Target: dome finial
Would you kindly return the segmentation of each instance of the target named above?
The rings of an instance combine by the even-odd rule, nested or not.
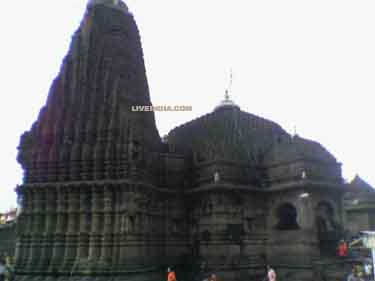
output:
[[[231,68],[230,70],[229,83],[227,88],[225,92],[225,100],[228,100],[226,101],[230,100],[230,98],[229,93],[231,92],[233,79],[233,73]]]
[[[224,99],[220,104],[216,106],[214,110],[216,111],[216,110],[224,108],[238,108],[239,110],[239,106],[234,103],[231,99],[230,97],[230,93],[232,88],[233,76],[232,69],[230,69],[229,83],[227,88],[225,91]]]
[[[224,100],[226,101],[230,100],[230,98],[228,90],[225,90]]]
[[[119,0],[89,0],[88,3],[88,7],[92,7],[96,5],[102,5],[120,10],[127,12],[128,12],[128,8],[126,4],[123,1]]]

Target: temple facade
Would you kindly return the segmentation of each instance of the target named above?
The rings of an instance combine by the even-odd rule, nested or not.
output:
[[[343,215],[342,199],[345,188],[341,174],[341,166],[331,154],[318,143],[295,135],[291,136],[276,123],[243,111],[228,96],[211,112],[174,129],[162,141],[157,130],[153,112],[137,112],[130,110],[133,105],[151,105],[139,33],[132,15],[122,1],[95,0],[89,2],[85,16],[73,38],[69,51],[62,64],[60,73],[53,82],[46,102],[32,128],[21,137],[18,159],[24,170],[24,183],[17,187],[21,211],[17,224],[16,261],[16,280],[83,280],[95,276],[96,280],[160,280],[159,270],[172,265],[188,276],[203,264],[206,270],[216,272],[224,281],[247,280],[264,276],[264,264],[272,264],[286,280],[317,281],[315,265],[325,257],[334,254],[336,242],[342,235]]]

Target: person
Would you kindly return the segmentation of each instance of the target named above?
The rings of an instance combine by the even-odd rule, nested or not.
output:
[[[273,268],[272,269],[270,265],[267,265],[267,275],[268,281],[277,281],[277,276],[275,270]]]
[[[210,279],[209,277],[209,281],[218,281],[216,274],[211,274]]]
[[[364,269],[365,275],[369,275],[368,276],[372,274],[372,268],[371,264],[367,263],[364,265]]]
[[[0,281],[4,281],[5,279],[5,274],[6,268],[5,263],[2,257],[0,257]]]
[[[206,262],[202,261],[199,266],[199,272],[197,272],[197,274],[194,279],[196,281],[200,281],[204,280],[208,281],[210,276],[209,275],[207,272],[207,266]]]
[[[214,174],[214,182],[216,183],[220,181],[220,175],[218,171],[217,170]]]
[[[175,272],[169,267],[168,266],[167,272],[168,270],[168,274],[167,281],[177,281]]]
[[[5,279],[6,281],[10,281],[13,280],[13,266],[12,257],[7,254],[5,254],[5,275],[4,273]]]
[[[364,281],[363,278],[359,277],[357,273],[357,270],[355,266],[353,266],[352,269],[351,275],[350,273],[347,279],[347,281]]]
[[[356,279],[356,270],[354,266],[353,265],[351,273],[348,275],[347,281],[355,281]]]
[[[338,250],[338,254],[340,258],[344,258],[348,256],[348,245],[346,241],[342,239],[339,244]]]

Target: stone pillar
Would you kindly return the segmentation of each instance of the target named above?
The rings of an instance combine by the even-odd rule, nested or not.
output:
[[[40,236],[39,229],[41,217],[40,218],[41,210],[41,195],[39,190],[34,188],[32,191],[33,197],[33,205],[32,216],[33,220],[32,221],[31,228],[29,229],[30,233],[29,246],[29,253],[26,268],[27,271],[31,271],[35,270],[37,263],[38,258],[39,260],[40,254]]]
[[[149,215],[146,209],[145,212],[143,214],[143,233],[142,238],[144,241],[144,264],[147,266],[145,267],[152,266],[151,259],[152,261],[152,249],[150,243],[150,230],[149,225],[150,227],[149,219]]]
[[[80,202],[79,199],[79,189],[77,192],[77,186],[72,186],[68,191],[68,198],[67,221],[67,229],[65,245],[65,251],[64,264],[62,270],[70,274],[75,262],[77,254],[78,239],[79,209]]]
[[[98,187],[92,187],[92,207],[91,209],[92,219],[90,235],[89,258],[90,261],[98,261],[100,257],[101,245],[101,241],[102,235],[101,237],[102,225],[102,195]]]
[[[63,186],[57,186],[57,209],[56,226],[54,238],[54,244],[52,250],[52,256],[49,268],[49,271],[53,272],[57,272],[62,264],[64,256],[65,239],[65,233],[66,229],[65,227],[66,221],[65,198],[66,192]]]
[[[28,247],[30,236],[30,230],[32,226],[32,195],[31,190],[26,189],[24,185],[21,189],[19,196],[23,196],[23,209],[21,214],[18,219],[17,228],[17,237],[18,237],[17,241],[16,256],[16,266],[15,270],[18,272],[23,272],[28,261],[29,251],[29,247]]]
[[[89,238],[88,232],[89,232],[88,226],[90,225],[91,221],[91,198],[90,189],[85,186],[81,186],[80,191],[80,195],[79,199],[80,201],[80,208],[79,231],[79,243],[77,256],[79,262],[83,260],[88,258],[88,254]]]
[[[101,252],[101,263],[106,265],[106,269],[110,270],[109,264],[110,266],[113,261],[113,225],[114,221],[113,210],[113,189],[109,186],[105,186],[104,193],[104,217],[103,230],[102,234],[103,238]]]
[[[124,191],[122,191],[121,198],[122,205],[120,210],[120,222],[121,228],[118,248],[119,246],[119,261],[118,266],[120,271],[128,267],[127,257],[131,254],[128,250],[128,245],[127,240],[131,234],[129,213],[128,208],[127,202],[128,204],[128,199],[129,193]]]
[[[28,189],[27,193],[28,193],[29,204],[28,219],[28,229],[27,233],[25,237],[25,255],[24,270],[26,271],[31,259],[31,251],[32,235],[32,231],[30,231],[33,227],[35,219],[34,214],[35,203],[34,200],[34,194],[32,190]]]
[[[43,244],[40,261],[38,266],[42,271],[48,268],[52,256],[52,252],[54,236],[56,225],[56,206],[57,202],[56,197],[56,191],[52,188],[48,188],[48,190],[45,190],[45,218],[44,216],[45,224],[45,229],[43,237]]]
[[[32,257],[35,261],[32,266],[32,270],[37,271],[42,271],[47,268],[49,259],[48,252],[50,248],[49,240],[47,235],[48,227],[47,221],[49,218],[49,206],[50,202],[48,202],[49,197],[47,197],[48,193],[46,187],[36,190],[36,196],[35,200],[36,208],[35,219],[39,222],[34,224],[34,228],[36,233],[37,241],[38,241],[33,248],[33,253],[32,255],[38,257],[36,258]]]
[[[122,191],[119,185],[115,185],[113,190],[114,194],[113,209],[114,214],[113,217],[114,221],[113,226],[113,241],[112,258],[113,256],[112,265],[113,265],[112,269],[113,271],[117,271],[119,267],[120,259],[120,254],[121,232],[121,219]]]

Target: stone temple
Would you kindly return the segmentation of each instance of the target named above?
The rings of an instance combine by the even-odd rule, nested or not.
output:
[[[62,64],[60,73],[53,82],[46,102],[32,128],[21,137],[18,159],[24,170],[24,181],[17,189],[22,210],[17,222],[16,267],[16,280],[161,280],[167,266],[174,266],[182,279],[187,280],[203,263],[208,271],[214,271],[226,281],[245,280],[262,277],[265,263],[272,264],[286,280],[318,280],[316,269],[323,260],[334,253],[337,241],[342,233],[343,218],[342,199],[345,187],[341,174],[341,166],[331,154],[317,142],[290,135],[276,123],[243,111],[228,97],[211,112],[176,128],[162,141],[157,130],[153,112],[132,112],[131,105],[151,105],[139,33],[132,15],[122,1],[89,1],[85,16],[73,37],[69,51]]]

